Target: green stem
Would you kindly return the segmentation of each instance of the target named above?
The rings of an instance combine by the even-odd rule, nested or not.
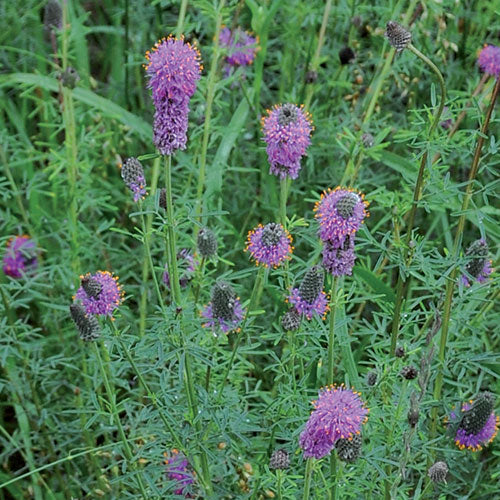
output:
[[[304,489],[303,494],[303,500],[308,500],[310,497],[310,493],[312,474],[313,470],[314,460],[313,458],[308,458],[306,462],[305,477]]]
[[[331,500],[335,500],[337,496],[337,461],[336,457],[335,452],[333,449],[330,454],[330,464],[331,486]]]
[[[182,34],[184,26],[185,15],[186,13],[188,0],[182,0],[178,18],[176,30],[176,37],[179,38]]]
[[[331,291],[330,304],[329,327],[328,352],[328,363],[327,384],[333,384],[334,356],[334,346],[335,324],[335,319],[337,307],[336,306],[336,301],[338,281],[338,277],[333,277],[332,280]]]
[[[110,381],[108,377],[109,366],[105,367],[99,351],[99,347],[95,341],[93,344],[96,357],[101,373],[111,409],[111,416],[117,427],[119,435],[123,445],[125,457],[131,468],[135,471],[137,471],[137,465],[133,460],[133,454],[121,423],[118,410],[116,404],[116,397],[114,392],[111,387]],[[148,498],[140,472],[134,476],[137,482],[143,498],[147,500]],[[108,358],[109,354],[103,342],[102,344],[102,349]]]
[[[286,213],[287,197],[287,178],[282,178],[284,179],[280,179],[280,220],[282,225],[285,230],[287,229],[287,217]]]
[[[425,168],[427,163],[428,149],[422,155],[419,171],[415,185],[412,205],[407,223],[404,254],[404,265],[409,265],[410,245],[415,218],[416,213],[424,182],[424,176]],[[446,97],[446,88],[443,76],[435,64],[411,44],[407,47],[431,68],[438,78],[441,92],[440,104],[431,124],[428,135],[428,141],[431,141],[434,132],[440,120]],[[391,340],[391,347],[390,354],[394,355],[396,347],[399,330],[400,320],[403,302],[404,291],[406,280],[398,266],[397,271],[398,277],[396,289],[396,300],[392,325]]]
[[[484,143],[492,113],[500,90],[500,79],[497,79],[481,130],[478,137],[465,195],[462,203],[461,212],[455,236],[452,254],[453,262],[457,262],[467,215],[467,211],[473,192],[474,180],[478,172],[482,148]],[[441,397],[441,393],[443,385],[446,347],[451,314],[452,301],[456,278],[459,268],[455,265],[451,272],[446,285],[445,300],[443,308],[442,322],[439,347],[439,359],[438,372],[434,388],[434,400],[439,401]],[[431,418],[431,439],[436,435],[437,425],[438,406],[432,407]]]

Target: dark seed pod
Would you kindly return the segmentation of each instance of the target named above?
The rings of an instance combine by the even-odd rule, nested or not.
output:
[[[418,370],[413,366],[412,365],[408,365],[408,366],[403,367],[400,373],[405,379],[410,380],[414,379],[416,378],[418,374]]]
[[[365,148],[369,148],[373,147],[374,143],[374,138],[372,134],[368,133],[364,133],[362,136],[362,142]]]
[[[81,280],[81,285],[84,290],[88,296],[93,298],[98,299],[103,287],[101,283],[89,276],[84,276]]]
[[[350,192],[341,198],[337,202],[336,208],[338,213],[343,219],[347,219],[353,215],[355,206],[359,203],[359,197],[356,193]]]
[[[216,255],[217,251],[217,240],[216,236],[213,231],[207,228],[203,228],[198,232],[197,241],[197,245],[199,254],[204,258],[208,258]]]
[[[159,207],[164,209],[165,210],[167,209],[166,198],[166,189],[162,187],[159,193],[158,203]]]
[[[462,417],[458,428],[464,429],[469,434],[477,434],[482,430],[490,417],[494,407],[495,399],[491,393],[487,392],[483,392],[478,395],[470,408],[462,413]]]
[[[401,358],[403,358],[405,355],[405,351],[404,347],[400,346],[398,346],[395,351],[395,353],[396,357]]]
[[[324,279],[324,272],[320,266],[312,266],[306,273],[299,288],[299,294],[302,299],[309,304],[313,304],[319,294],[323,291]]]
[[[345,65],[349,64],[352,60],[354,60],[356,56],[354,50],[349,47],[343,47],[339,52],[339,57],[341,65]]]
[[[281,322],[282,327],[286,331],[293,331],[297,330],[300,326],[301,320],[300,314],[295,309],[291,309],[286,313],[284,315]]]
[[[485,262],[488,257],[488,250],[489,252],[487,241],[480,239],[473,242],[467,249],[466,254],[467,263],[465,267],[466,272],[470,275],[477,279],[481,273],[483,269]]]
[[[48,32],[52,29],[58,30],[62,28],[63,15],[62,8],[58,0],[50,0],[45,4],[43,19],[45,28]]]
[[[70,89],[74,89],[80,79],[80,77],[75,68],[69,66],[65,71],[60,74],[60,78],[63,86]]]
[[[276,449],[272,454],[269,464],[269,469],[282,469],[280,470],[288,469],[290,465],[289,453],[283,449]]]
[[[408,46],[411,41],[411,33],[398,23],[393,21],[389,21],[386,26],[386,30],[384,34],[388,40],[391,46],[395,48],[397,52],[401,52],[403,50]]]
[[[298,116],[297,111],[297,107],[293,104],[287,103],[282,106],[279,111],[278,118],[278,124],[281,126],[286,126],[291,123],[296,121]]]
[[[433,482],[437,483],[442,482],[446,483],[446,477],[449,469],[446,463],[442,461],[440,461],[433,464],[428,470],[428,475]]]
[[[339,459],[345,462],[350,463],[355,462],[361,454],[362,442],[362,438],[360,434],[354,434],[351,438],[341,439],[338,440],[335,445]]]
[[[95,316],[87,315],[82,305],[74,303],[69,306],[71,316],[79,332],[80,338],[84,341],[93,341],[99,338],[100,334],[100,326]]]
[[[211,298],[213,317],[227,321],[231,321],[234,316],[234,309],[237,296],[233,288],[227,283],[222,281],[215,284],[212,289]]]
[[[312,84],[312,83],[316,82],[318,75],[317,71],[311,70],[306,73],[305,80],[306,84]]]
[[[371,370],[373,371],[368,372],[366,376],[366,382],[368,386],[373,386],[376,384],[377,380],[377,373],[375,370]]]
[[[419,406],[416,393],[417,392],[413,391],[410,397],[410,408],[407,415],[407,420],[411,427],[415,427],[417,425],[419,418]]]

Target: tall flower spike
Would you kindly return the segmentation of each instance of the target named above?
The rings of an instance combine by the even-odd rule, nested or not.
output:
[[[354,434],[352,437],[348,438],[339,439],[335,445],[335,449],[340,460],[349,463],[353,463],[358,459],[361,454],[362,442],[361,434]]]
[[[164,461],[167,466],[167,475],[169,479],[175,483],[174,495],[183,495],[187,498],[190,498],[190,488],[194,481],[194,474],[191,469],[187,458],[177,450],[173,449],[170,454],[164,452],[165,459]]]
[[[366,209],[369,203],[364,200],[364,195],[349,189],[338,187],[333,190],[329,189],[322,194],[320,199],[314,206],[315,216],[318,221],[320,226],[319,233],[320,238],[324,241],[329,241],[337,248],[341,248],[348,235],[353,235],[360,227],[364,219],[368,214]]]
[[[348,234],[342,245],[338,247],[329,240],[324,242],[323,251],[323,266],[325,270],[334,276],[338,277],[341,276],[351,275],[356,258],[354,251],[354,237]]]
[[[248,233],[247,244],[245,251],[249,251],[258,266],[260,264],[266,267],[272,267],[276,268],[282,264],[285,260],[290,259],[293,249],[291,245],[292,241],[291,235],[285,230],[281,224],[275,223],[269,223],[264,226],[260,224],[254,229]]]
[[[21,278],[25,274],[33,273],[38,268],[38,262],[37,257],[38,253],[35,242],[27,235],[13,237],[9,241],[8,239],[6,251],[3,258],[3,270],[5,274],[14,278]]]
[[[197,237],[197,246],[199,254],[204,258],[209,258],[216,255],[218,245],[216,236],[213,231],[208,228],[203,228],[199,230]]]
[[[262,118],[262,123],[264,135],[264,139],[267,144],[266,150],[270,167],[270,173],[283,179],[287,177],[296,179],[301,168],[300,161],[310,143],[310,136],[313,129],[310,114],[294,104],[277,105],[267,112],[267,116]]]
[[[344,387],[331,385],[320,390],[318,400],[313,401],[314,409],[299,439],[299,444],[304,452],[304,458],[313,458],[320,459],[330,453],[333,448],[340,439],[348,439],[361,432],[362,425],[366,422],[368,411],[360,397],[360,393]]]
[[[468,248],[465,255],[467,262],[465,269],[466,273],[461,278],[462,283],[466,286],[471,286],[470,276],[471,277],[480,283],[485,282],[492,271],[491,266],[491,262],[488,258],[488,253],[489,251],[487,242],[483,239],[480,239],[473,242]]]
[[[84,307],[80,304],[74,303],[69,306],[71,316],[79,332],[79,335],[82,340],[87,342],[97,340],[100,335],[100,326],[95,316],[86,314]]]
[[[134,194],[134,202],[136,202],[147,194],[145,189],[146,181],[142,164],[135,158],[132,157],[127,159],[121,168],[121,176],[125,183]]]
[[[328,302],[326,294],[323,290],[324,278],[324,271],[318,266],[314,266],[307,271],[299,288],[292,289],[288,300],[295,308],[298,313],[305,315],[309,321],[315,313],[324,318],[328,309]]]
[[[496,78],[500,78],[500,47],[492,45],[485,45],[481,51],[478,57],[478,64],[481,70],[486,73]]]
[[[495,398],[492,394],[485,392],[478,395],[475,401],[471,401],[462,405],[461,414],[453,412],[450,415],[450,422],[459,420],[458,426],[455,437],[455,443],[461,449],[468,449],[474,451],[479,451],[493,440],[497,433],[500,418],[496,416],[493,410]]]
[[[98,271],[92,275],[88,272],[85,276],[81,276],[82,284],[76,293],[74,299],[81,302],[87,314],[106,315],[110,316],[113,312],[122,302],[124,293],[118,281],[118,277],[113,276],[109,271]],[[97,284],[101,285],[101,289],[99,294],[89,295],[85,289],[87,285],[84,288],[83,284],[92,282],[92,289],[97,289]]]
[[[389,21],[386,26],[386,30],[384,35],[388,40],[391,46],[395,48],[398,53],[405,49],[409,45],[411,41],[411,33],[406,29],[398,23],[393,21]]]
[[[210,304],[206,306],[202,312],[202,317],[207,320],[202,326],[214,329],[219,328],[225,333],[237,329],[239,324],[243,318],[244,312],[239,299],[234,290],[228,283],[222,281],[215,284],[212,290]]]

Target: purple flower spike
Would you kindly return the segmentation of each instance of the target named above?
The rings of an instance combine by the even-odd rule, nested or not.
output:
[[[305,315],[308,320],[312,319],[313,315],[317,314],[324,320],[329,309],[328,302],[328,297],[323,290],[316,298],[312,304],[304,300],[301,296],[298,288],[293,288],[287,302],[293,305],[298,313]]]
[[[180,286],[183,288],[187,287],[193,276],[195,269],[195,258],[187,248],[185,248],[180,250],[177,254],[177,260],[181,268],[184,272],[179,279]],[[165,265],[165,270],[163,273],[162,280],[165,285],[170,289],[170,277],[167,265]]]
[[[500,47],[492,45],[485,45],[481,51],[478,57],[478,64],[481,70],[486,73],[496,78],[500,78]]]
[[[80,301],[85,309],[86,314],[106,315],[111,316],[114,310],[120,305],[123,300],[124,292],[118,282],[118,277],[113,276],[109,271],[98,271],[92,275],[88,273],[84,276],[80,276],[83,285],[78,289],[74,298],[75,301]],[[93,285],[92,288],[97,288],[97,284],[101,285],[99,293],[89,293],[90,287],[88,286],[89,282]]]
[[[368,410],[361,399],[359,393],[347,388],[343,385],[339,386],[331,385],[320,390],[318,400],[313,401],[314,409],[299,439],[299,445],[304,451],[304,458],[314,458],[319,459],[329,454],[339,439],[348,439],[360,433],[362,425],[367,421]]]
[[[258,42],[256,38],[240,28],[236,28],[232,33],[229,28],[225,27],[220,31],[219,42],[221,46],[227,49],[226,61],[229,66],[244,66],[252,64],[255,58],[258,47],[257,44]]]
[[[38,266],[36,243],[26,235],[12,237],[7,243],[7,247],[3,259],[3,270],[5,274],[14,278],[21,278],[24,274],[28,274],[34,272]]]
[[[354,265],[356,257],[354,251],[354,237],[350,236],[347,236],[343,245],[339,248],[334,245],[331,241],[325,241],[323,249],[323,266],[327,272],[336,277],[350,275],[352,274],[352,269]]]
[[[239,325],[244,316],[244,311],[239,298],[236,293],[230,285],[224,282],[218,282],[213,287],[211,295],[211,301],[204,309],[201,314],[207,321],[202,326],[206,328],[210,328],[215,331],[218,327],[222,332],[227,333],[234,330],[239,330]]]
[[[262,118],[262,123],[264,135],[264,139],[267,144],[266,150],[270,167],[270,173],[283,179],[287,177],[296,179],[301,168],[300,161],[310,143],[310,137],[313,127],[310,114],[294,104],[275,105],[273,109],[267,111],[268,115]]]
[[[164,453],[165,459],[165,463],[167,466],[167,475],[170,480],[176,482],[176,488],[173,493],[176,495],[184,495],[185,498],[192,498],[190,491],[190,487],[194,482],[194,474],[190,468],[187,458],[177,450],[173,449],[170,454]]]
[[[364,219],[368,214],[366,210],[368,202],[364,201],[364,195],[360,194],[349,189],[345,189],[338,187],[333,190],[329,189],[321,195],[321,200],[316,203],[314,210],[320,226],[319,235],[323,241],[330,241],[335,247],[340,248],[348,235],[353,235],[360,227]]]
[[[254,229],[248,233],[247,244],[245,251],[249,251],[256,264],[276,268],[282,264],[286,259],[290,259],[293,249],[291,245],[292,241],[291,235],[285,230],[281,224],[273,223],[269,223],[264,226],[260,224]]]
[[[485,283],[492,272],[491,262],[488,258],[489,249],[487,242],[483,239],[479,239],[470,244],[466,251],[465,256],[467,260],[465,267],[465,273],[461,277],[461,281],[464,286],[470,286],[474,280],[480,283]]]
[[[134,202],[144,198],[146,194],[146,190],[145,188],[146,182],[142,165],[136,158],[131,157],[127,159],[121,168],[121,176],[125,183],[133,193],[134,197]]]

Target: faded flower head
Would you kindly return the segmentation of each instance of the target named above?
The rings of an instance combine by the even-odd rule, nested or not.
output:
[[[208,258],[216,255],[218,245],[216,236],[214,232],[208,228],[203,228],[199,230],[197,237],[197,246],[199,254],[204,258]]]
[[[277,449],[272,453],[269,464],[269,469],[279,469],[281,470],[288,469],[290,465],[290,461],[289,454],[286,450],[282,449]]]
[[[76,69],[70,66],[68,66],[65,71],[60,73],[59,77],[63,86],[70,89],[74,89],[79,81],[80,81],[80,77]]]
[[[368,202],[364,201],[364,195],[358,193],[352,190],[338,187],[333,190],[329,189],[322,194],[320,199],[315,205],[314,210],[320,226],[319,235],[323,241],[329,240],[334,246],[338,248],[342,246],[348,235],[353,235],[360,227],[364,219],[368,214],[366,210]]]
[[[478,64],[481,70],[486,73],[496,78],[500,78],[500,47],[492,45],[485,45],[481,51],[478,57]]]
[[[38,262],[37,258],[38,252],[35,242],[27,235],[20,236],[16,236],[8,240],[5,253],[3,259],[3,270],[5,274],[14,278],[20,278],[25,274],[29,274],[35,271],[38,266]]]
[[[281,323],[282,327],[285,331],[293,331],[297,330],[300,326],[301,321],[301,317],[295,308],[293,308],[283,315]]]
[[[245,251],[249,251],[256,264],[276,268],[282,264],[285,260],[290,259],[293,249],[291,245],[292,241],[291,235],[285,230],[281,224],[275,223],[269,223],[264,226],[261,224],[248,233],[247,244]]]
[[[334,276],[338,277],[341,276],[351,275],[356,258],[354,251],[354,237],[348,234],[342,245],[338,247],[330,240],[324,241],[323,252],[323,259],[322,263],[325,270]]]
[[[437,483],[442,482],[446,483],[446,477],[449,469],[446,462],[440,461],[433,464],[428,470],[428,475],[433,482]]]
[[[186,457],[176,449],[174,449],[169,453],[164,453],[165,460],[164,461],[167,466],[167,475],[170,480],[175,482],[175,486],[174,495],[183,495],[187,498],[191,498],[191,491],[190,487],[194,482],[194,474]]]
[[[217,283],[212,287],[211,297],[211,301],[204,309],[201,314],[207,320],[202,327],[211,328],[214,330],[218,327],[225,333],[237,329],[244,315],[244,311],[234,289],[227,283],[222,281]]]
[[[356,56],[354,50],[348,46],[344,46],[339,52],[339,57],[341,65],[345,65],[349,64],[352,60],[354,60]]]
[[[465,256],[467,261],[465,268],[465,274],[462,275],[461,280],[466,287],[472,285],[470,277],[481,283],[485,282],[492,271],[491,262],[488,258],[488,253],[489,251],[487,242],[483,239],[480,239],[475,241],[467,248]]]
[[[262,118],[262,123],[264,135],[264,139],[267,144],[266,150],[270,167],[270,173],[283,179],[289,177],[293,179],[297,178],[300,168],[300,161],[310,143],[310,137],[313,127],[310,114],[294,104],[275,105],[272,109],[267,111],[267,116]]]
[[[48,0],[45,6],[43,18],[44,24],[46,30],[57,29],[61,29],[62,27],[63,15],[62,8],[58,0]]]
[[[219,41],[220,45],[227,50],[227,54],[225,60],[228,65],[233,66],[243,66],[252,64],[256,56],[256,53],[258,49],[257,43],[258,43],[257,39],[247,32],[238,27],[232,31],[229,28],[225,27],[220,31]]]
[[[377,380],[378,376],[376,371],[375,370],[371,370],[373,371],[368,372],[366,376],[366,384],[369,386],[374,386],[377,382]]]
[[[417,368],[411,365],[406,365],[408,366],[405,366],[401,369],[400,374],[401,376],[408,380],[411,380],[416,378],[418,374],[418,372]]]
[[[304,451],[304,458],[315,458],[319,459],[329,454],[339,439],[348,439],[360,433],[362,425],[366,422],[368,411],[360,397],[360,393],[347,389],[344,385],[338,386],[331,385],[320,389],[318,400],[313,401],[314,409],[299,440],[299,445]]]
[[[384,34],[391,46],[395,48],[397,52],[401,52],[403,50],[408,46],[411,41],[411,33],[401,25],[398,23],[393,21],[389,21],[386,26],[386,30]]]
[[[177,259],[179,274],[180,274],[179,281],[180,286],[183,288],[187,287],[190,281],[192,280],[196,265],[195,259],[188,248],[182,248],[177,254]],[[171,285],[170,280],[170,275],[168,271],[168,266],[169,265],[165,264],[165,271],[163,272],[162,279],[163,282],[169,289]]]
[[[500,419],[494,412],[494,407],[495,397],[490,393],[484,392],[479,394],[476,399],[463,404],[460,413],[451,412],[450,417],[450,421],[459,421],[455,437],[455,443],[461,449],[468,449],[474,451],[479,451],[484,446],[488,445],[496,436]]]
[[[113,312],[123,301],[124,292],[121,286],[118,282],[118,277],[113,276],[109,271],[98,271],[92,275],[88,273],[80,278],[82,282],[74,297],[75,301],[81,301],[86,313],[89,314],[106,315],[110,316]],[[89,290],[89,284],[90,282],[93,290],[97,290],[97,285],[101,286],[100,292],[96,294],[93,292],[89,295],[85,289]]]
[[[349,463],[354,463],[361,454],[362,443],[362,439],[361,434],[355,434],[348,438],[341,438],[336,442],[335,447],[338,456],[340,460]]]
[[[312,266],[306,273],[299,287],[292,289],[288,300],[295,308],[298,313],[306,316],[309,321],[315,313],[324,318],[328,310],[328,298],[323,290],[324,278],[324,273],[320,266]]]
[[[71,316],[78,330],[80,338],[84,341],[93,341],[100,337],[100,326],[95,316],[87,314],[84,307],[78,303],[74,303],[69,306]]]
[[[146,184],[143,167],[139,160],[133,157],[129,157],[121,167],[121,176],[125,183],[133,193],[134,197],[134,202],[136,202],[140,199],[144,199],[146,192],[145,186]]]

